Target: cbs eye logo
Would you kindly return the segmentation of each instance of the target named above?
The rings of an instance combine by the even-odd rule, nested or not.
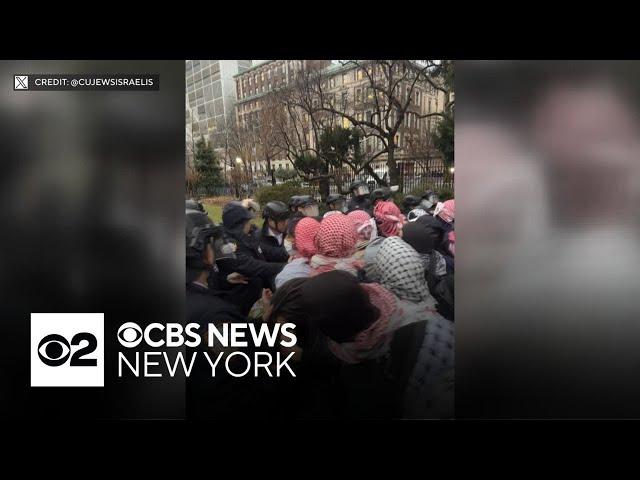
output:
[[[60,366],[66,363],[71,353],[71,346],[80,345],[81,341],[86,341],[87,345],[74,351],[69,364],[71,366],[97,366],[97,358],[84,358],[96,350],[97,344],[97,340],[95,336],[87,332],[82,332],[73,336],[70,344],[63,336],[56,334],[52,334],[48,335],[41,340],[39,344],[38,353],[40,360],[45,364],[52,367]]]
[[[139,345],[143,338],[143,332],[141,328],[136,323],[132,322],[127,322],[122,325],[119,329],[117,333],[118,339],[122,346],[129,348],[133,348]]]
[[[63,387],[68,386],[79,387],[104,386],[104,315],[92,313],[31,313],[31,387]]]

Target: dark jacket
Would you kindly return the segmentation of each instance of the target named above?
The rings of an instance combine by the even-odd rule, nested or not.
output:
[[[269,229],[268,222],[266,220],[262,227],[254,232],[254,236],[260,247],[263,255],[266,260],[270,262],[286,263],[289,259],[289,255],[284,245],[279,244],[277,239],[269,234]]]
[[[237,272],[251,278],[256,277],[261,279],[265,287],[273,288],[275,276],[281,271],[285,264],[284,262],[269,262],[265,257],[259,244],[254,235],[247,235],[240,228],[232,229],[233,230],[225,229],[227,235],[236,245],[236,259],[223,259],[218,262],[221,274],[225,276],[233,272]]]
[[[333,376],[333,381],[321,383],[320,362],[314,369],[315,390],[305,398],[300,395],[299,401],[307,401],[312,407],[319,398],[323,403],[323,409],[312,410],[324,417],[350,419],[437,418],[450,418],[453,413],[452,398],[441,393],[440,386],[445,379],[444,375],[453,370],[454,350],[453,324],[443,319],[434,319],[410,324],[395,331],[388,353],[380,358],[368,360],[355,364],[324,360],[325,375]]]
[[[218,354],[217,350],[209,348],[206,341],[202,341],[199,347],[187,349],[187,363],[194,352],[196,356],[187,384],[186,396],[187,418],[192,419],[264,418],[275,405],[274,389],[267,383],[250,375],[238,379],[227,373],[221,360],[216,369],[216,376],[212,377],[211,367],[204,355],[204,351],[209,354],[211,361],[215,362]],[[192,283],[186,287],[186,323],[198,323],[201,327],[200,333],[205,333],[210,322],[220,327],[225,323],[248,322],[232,304],[214,295],[207,289]],[[243,360],[239,360],[238,364],[231,367],[233,371],[242,371],[246,364]],[[246,353],[250,354],[251,348],[246,348]]]
[[[218,271],[211,271],[209,278],[208,284],[211,294],[234,305],[240,312],[244,316],[248,316],[251,308],[255,302],[261,295],[263,286],[263,281],[258,277],[249,278],[248,284],[231,284],[226,280],[226,276]]]

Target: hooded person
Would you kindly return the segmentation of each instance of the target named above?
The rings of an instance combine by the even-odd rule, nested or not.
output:
[[[223,225],[227,235],[236,245],[236,258],[222,261],[219,265],[222,272],[236,271],[249,278],[255,278],[261,281],[262,287],[271,288],[275,277],[284,266],[285,262],[268,262],[265,257],[255,236],[250,234],[251,228],[251,221],[254,217],[253,213],[240,202],[232,201],[224,206],[222,214]],[[261,287],[253,301],[257,301],[260,296]]]
[[[382,236],[387,237],[398,236],[402,236],[402,227],[405,221],[405,217],[395,203],[391,201],[379,201],[374,208],[374,217],[378,226],[378,233]]]
[[[282,284],[294,278],[301,278],[309,277],[311,273],[311,267],[309,263],[311,257],[316,254],[315,239],[321,224],[312,217],[304,217],[299,220],[295,227],[295,234],[294,239],[295,253],[290,261],[275,278],[275,286],[278,290]]]
[[[419,304],[432,308],[436,307],[436,301],[429,291],[422,259],[418,252],[399,237],[391,237],[384,241],[376,254],[374,261],[376,268],[376,278],[370,279],[379,283],[392,292],[400,299]]]
[[[406,226],[403,232],[403,239],[416,250],[422,259],[425,275],[429,289],[437,302],[437,310],[447,319],[454,321],[454,271],[447,267],[447,258],[440,252],[444,247],[446,237],[444,231],[439,222],[428,215]]]
[[[435,207],[433,211],[433,216],[439,218],[443,223],[444,228],[447,233],[453,229],[454,222],[455,218],[455,203],[454,199],[443,202],[438,202]]]
[[[353,221],[358,235],[358,240],[356,244],[356,249],[359,253],[360,259],[364,254],[364,250],[370,242],[374,240],[377,236],[377,227],[374,219],[366,212],[362,210],[355,210],[348,213],[347,217]]]
[[[331,215],[321,221],[315,240],[315,245],[318,252],[312,256],[310,262],[312,276],[333,270],[344,270],[354,275],[358,275],[358,270],[362,268],[363,264],[355,255],[358,238],[358,234],[352,219],[345,215]]]
[[[430,387],[440,385],[444,374],[453,368],[453,351],[454,345],[452,324],[437,314],[416,315],[408,320],[402,303],[395,295],[379,284],[362,284],[346,272],[332,271],[310,278],[301,285],[301,292],[309,323],[319,330],[326,339],[328,351],[340,361],[339,381],[344,388],[343,403],[346,417],[395,418],[405,416],[405,405],[426,405],[437,399],[432,396],[438,390]],[[431,414],[427,408],[423,413],[427,419]],[[415,386],[426,384],[421,390]]]

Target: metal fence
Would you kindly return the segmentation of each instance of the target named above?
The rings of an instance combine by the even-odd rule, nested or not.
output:
[[[431,190],[440,191],[444,189],[453,190],[454,184],[453,171],[438,159],[427,160],[423,159],[404,159],[398,162],[398,167],[402,185],[402,191],[406,194],[415,191],[422,191]],[[340,193],[340,188],[344,193],[348,188],[349,184],[355,180],[364,180],[372,190],[378,187],[378,181],[369,173],[364,171],[354,176],[352,169],[345,168],[332,170],[333,177],[330,182],[330,193]],[[383,162],[371,166],[377,176],[385,182],[390,183],[388,166]],[[340,179],[337,183],[335,179]]]
[[[428,190],[440,191],[445,190],[454,190],[454,178],[453,171],[438,159],[403,159],[398,161],[398,165],[402,186],[403,193],[408,194],[412,192],[424,192]],[[232,196],[240,198],[251,196],[261,187],[271,185],[270,179],[267,175],[260,177],[254,177],[253,181],[239,185],[228,184],[206,191],[192,191],[190,196],[197,198],[223,196]],[[374,177],[369,173],[364,171],[354,176],[353,170],[346,168],[332,168],[330,172],[332,176],[329,180],[329,193],[342,193],[348,190],[350,183],[357,179],[365,181],[371,190],[377,188],[378,184]],[[386,163],[382,162],[371,166],[377,176],[384,181],[390,183],[389,172]],[[314,195],[320,197],[320,181],[314,181],[309,184],[303,183]]]

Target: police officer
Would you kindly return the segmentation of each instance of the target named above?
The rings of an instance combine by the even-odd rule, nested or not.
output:
[[[373,206],[369,197],[369,189],[367,184],[361,180],[356,180],[350,184],[350,190],[352,194],[347,206],[349,211],[358,210],[363,210],[371,215],[373,210]]]
[[[386,187],[379,187],[381,188],[374,189],[371,193],[370,197],[373,208],[380,201],[386,201],[390,199],[392,192],[390,188]]]
[[[187,199],[186,201],[186,205],[185,205],[187,210],[194,210],[206,213],[204,206],[199,202],[193,199]]]
[[[301,195],[299,196],[294,196],[290,201],[290,205],[292,205],[294,212],[293,217],[300,217],[304,216],[313,217],[319,217],[319,208],[317,200],[311,195]]]
[[[264,387],[253,378],[237,379],[226,373],[225,369],[219,369],[215,378],[211,377],[211,368],[200,352],[208,350],[207,335],[209,324],[213,324],[219,328],[228,323],[247,323],[246,319],[233,304],[221,297],[213,294],[209,287],[210,276],[215,272],[215,261],[233,255],[232,245],[225,241],[222,228],[214,225],[206,214],[197,210],[186,209],[186,261],[187,273],[186,296],[186,322],[200,325],[199,333],[202,339],[199,346],[189,352],[201,356],[196,359],[187,382],[187,390],[186,401],[188,418],[214,418],[245,417],[249,415],[261,416],[260,408],[269,408],[264,396]],[[233,367],[236,371],[245,367],[239,363]],[[215,345],[224,355],[225,349]],[[217,355],[218,351],[210,352]]]
[[[234,255],[234,245],[225,241],[222,228],[214,224],[205,213],[196,210],[188,209],[186,213],[186,254],[187,284],[187,317],[189,321],[199,323],[207,316],[211,316],[211,312],[224,314],[225,318],[232,320],[242,320],[240,313],[234,305],[220,296],[216,296],[210,288],[210,277],[217,277],[215,262],[224,257],[230,258]],[[230,277],[231,283],[239,283],[240,278],[237,274]]]
[[[274,278],[284,266],[285,262],[270,262],[266,259],[261,247],[255,236],[250,233],[252,229],[251,221],[254,217],[253,213],[240,202],[232,201],[224,206],[222,216],[223,224],[225,232],[236,246],[236,258],[229,259],[219,262],[220,269],[224,273],[237,272],[250,278],[260,279],[263,288],[273,288]],[[261,288],[255,296],[252,303],[259,299],[261,292]]]
[[[296,205],[300,196],[299,195],[295,195],[290,197],[288,204],[289,210],[292,215],[296,212]]]
[[[328,210],[324,215],[325,217],[331,214],[338,213],[346,213],[347,209],[345,203],[345,197],[339,194],[331,194],[326,198],[326,203]]]
[[[266,260],[272,262],[288,262],[289,255],[284,245],[284,239],[286,235],[289,216],[289,209],[286,204],[280,201],[273,201],[267,203],[262,213],[264,221],[262,228],[257,230],[255,233],[256,238],[262,250],[262,252]]]
[[[406,195],[402,202],[402,213],[406,215],[412,210],[416,208],[420,205],[422,199],[414,195]]]

